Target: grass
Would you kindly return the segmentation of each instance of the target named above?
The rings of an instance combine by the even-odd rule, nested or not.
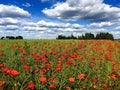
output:
[[[119,90],[120,88],[120,44],[118,41],[102,40],[48,40],[1,40],[0,43],[0,88],[3,90],[49,90],[53,89],[58,90],[95,90],[93,89],[100,90]],[[42,77],[46,78],[45,80],[41,81]],[[68,80],[72,78],[72,79],[74,81]],[[16,72],[11,72],[14,71]],[[28,84],[31,83],[33,84]]]

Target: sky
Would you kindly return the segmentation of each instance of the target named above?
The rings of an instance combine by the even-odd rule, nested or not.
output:
[[[28,39],[54,39],[59,35],[65,35],[67,36],[72,34],[75,36],[81,36],[81,35],[86,33],[90,33],[90,32],[96,35],[97,33],[104,32],[108,32],[114,35],[115,40],[116,39],[120,38],[120,0],[0,0],[0,37],[4,36],[23,36],[23,38]]]

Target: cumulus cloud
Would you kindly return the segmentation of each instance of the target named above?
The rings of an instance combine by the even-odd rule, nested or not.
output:
[[[5,25],[0,25],[0,31],[3,31],[3,29],[5,33],[7,30],[13,30],[14,31],[19,29],[19,26],[17,25],[7,25],[3,26]]]
[[[59,28],[63,28],[71,26],[70,25],[70,23],[63,23],[51,22],[47,22],[43,20],[39,21],[38,20],[37,24],[42,27],[46,27]]]
[[[109,33],[113,34],[115,39],[120,39],[120,31],[112,31]]]
[[[58,22],[48,21],[42,20],[35,22],[31,22],[26,20],[22,20],[7,18],[2,18],[5,20],[0,19],[0,30],[2,34],[0,34],[5,36],[8,35],[15,35],[13,36],[21,35],[25,38],[34,39],[40,38],[45,39],[54,39],[59,35],[61,34],[66,35],[70,35],[72,34],[77,36],[80,35],[91,32],[92,33],[97,34],[95,33],[104,32],[108,32],[112,33],[115,37],[118,37],[118,33],[120,33],[120,31],[119,30],[113,31],[112,32],[109,30],[102,28],[94,28],[94,29],[90,27],[89,28],[84,26],[84,25],[79,24],[75,23],[70,23]],[[7,22],[4,21],[9,21]]]
[[[14,25],[19,23],[19,20],[17,19],[15,19],[7,17],[8,18],[0,18],[0,25]]]
[[[18,18],[16,17],[23,18],[29,17],[32,15],[27,11],[23,10],[23,9],[13,5],[8,5],[0,4],[0,18],[3,17],[9,17]]]
[[[108,27],[114,25],[116,23],[110,22],[101,22],[99,23],[92,23],[89,25],[87,26],[92,27],[98,27],[96,28]]]
[[[15,25],[8,25],[4,28],[7,30],[15,30],[19,29],[19,26]]]
[[[54,39],[59,35],[61,34],[66,35],[70,35],[72,34],[76,36],[91,32],[92,33],[97,34],[95,33],[104,32],[108,32],[112,33],[115,37],[119,37],[118,34],[119,32],[120,34],[120,31],[119,30],[113,31],[112,32],[109,30],[102,28],[94,28],[94,29],[90,27],[89,28],[84,26],[84,25],[79,24],[75,23],[70,23],[50,21],[41,20],[36,22],[29,21],[20,19],[6,18],[1,18],[0,21],[0,37],[1,35],[4,36],[11,35],[15,36],[20,35],[27,39],[36,39],[40,38],[45,39]]]
[[[33,27],[29,26],[25,26],[24,25],[23,30],[29,30],[34,31],[36,30],[39,31],[37,30],[42,31],[47,30],[47,28],[43,27]]]
[[[26,7],[30,7],[31,5],[32,4],[25,2],[27,3],[21,4]]]
[[[119,30],[120,30],[120,26],[119,26],[114,29]]]
[[[42,20],[41,20],[37,22],[26,22],[22,23],[24,27],[25,30],[50,30],[48,29],[57,30],[67,31],[65,30],[69,31],[67,30],[71,31],[75,31],[73,30],[78,31],[83,28],[84,28],[84,26],[79,24],[72,24],[68,23],[54,22],[50,22],[49,20],[49,22]]]
[[[43,10],[41,11],[45,14],[50,17],[56,18],[64,20],[86,20],[98,22],[99,21],[107,21],[118,20],[116,19],[120,18],[120,8],[114,7],[111,6],[104,3],[103,4],[103,0],[68,0],[65,2],[59,2],[55,4],[50,8],[46,8]]]

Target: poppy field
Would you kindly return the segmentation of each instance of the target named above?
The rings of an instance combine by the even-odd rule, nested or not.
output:
[[[118,41],[102,40],[1,40],[0,43],[0,90],[120,90],[120,42]]]

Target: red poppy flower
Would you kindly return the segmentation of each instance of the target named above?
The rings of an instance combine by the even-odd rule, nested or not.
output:
[[[94,83],[98,82],[98,80],[99,79],[95,78],[93,80]]]
[[[10,75],[11,74],[11,70],[8,68],[4,68],[3,71],[5,74]]]
[[[82,89],[85,89],[87,87],[84,85],[82,85]]]
[[[53,77],[51,77],[50,80],[50,82],[53,82],[55,78]]]
[[[92,67],[96,65],[94,63],[90,63],[90,64]]]
[[[92,87],[95,89],[97,89],[97,86],[95,85]]]
[[[79,74],[78,77],[78,79],[83,79],[85,75],[86,74]]]
[[[19,72],[15,70],[11,70],[11,75],[14,76],[18,76],[19,74]]]
[[[66,86],[66,90],[71,90],[70,86]]]
[[[89,76],[85,77],[89,80],[92,78]]]
[[[34,73],[39,73],[39,70],[35,70]]]
[[[32,90],[36,87],[35,86],[33,82],[29,82],[28,84],[28,88],[30,88]]]
[[[66,64],[68,65],[72,65],[74,63],[71,61],[67,61]]]
[[[4,65],[4,64],[0,64],[0,68],[5,66]]]
[[[23,56],[20,60],[23,62],[26,60]]]
[[[43,83],[46,83],[46,77],[40,77],[40,81]]]
[[[55,89],[57,87],[53,84],[52,83],[49,87],[51,88],[49,89]]]
[[[113,73],[114,72],[117,72],[117,68],[112,68]]]
[[[28,65],[24,65],[24,68],[25,70],[29,70],[29,66]]]
[[[106,54],[106,58],[107,60],[111,60],[112,56],[108,54]]]
[[[61,71],[61,66],[60,65],[56,67],[56,71]]]
[[[69,82],[73,83],[75,80],[75,78],[69,78]]]
[[[0,81],[0,88],[4,86],[6,82],[4,81]]]
[[[45,69],[42,69],[43,74],[44,73],[48,71],[44,68]]]
[[[116,75],[114,74],[112,74],[111,78],[114,80],[116,80]]]

